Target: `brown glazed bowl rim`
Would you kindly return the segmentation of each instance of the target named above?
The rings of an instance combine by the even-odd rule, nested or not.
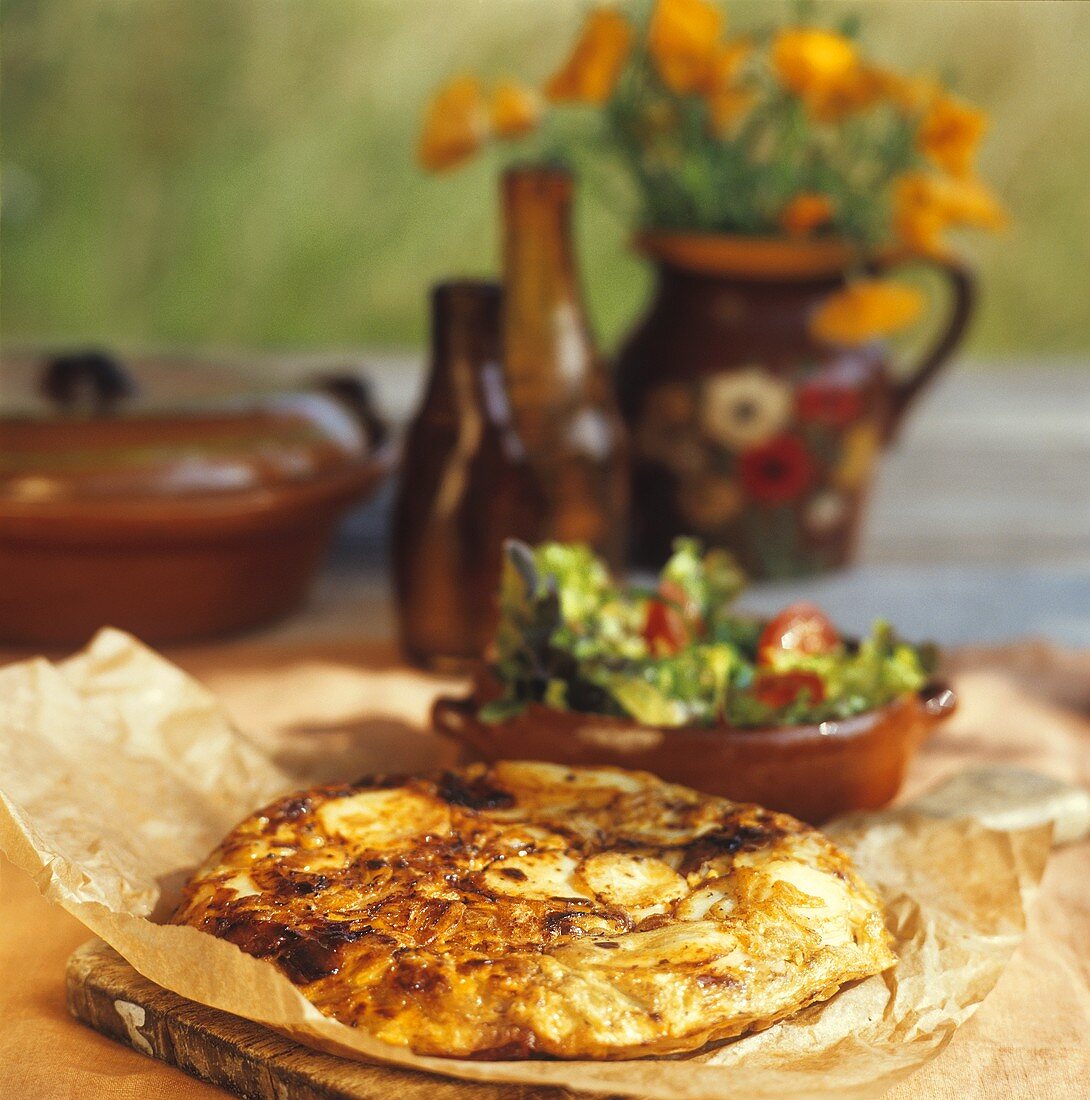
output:
[[[867,251],[850,239],[839,237],[795,238],[783,236],[661,230],[643,230],[635,235],[633,244],[637,251],[659,263],[693,273],[761,280],[781,280],[835,278],[868,263],[879,263],[885,266],[912,258],[903,250],[891,249],[876,253]]]
[[[0,515],[10,539],[51,544],[179,543],[248,535],[279,522],[292,524],[312,509],[345,508],[369,495],[394,467],[394,449],[386,445],[370,455],[346,461],[341,467],[323,471],[306,481],[259,486],[227,493],[159,498],[152,496],[98,500],[88,499],[64,499],[53,501],[20,501],[0,499]]]
[[[916,692],[903,693],[885,704],[846,718],[799,724],[756,727],[736,727],[722,722],[710,725],[657,726],[630,718],[553,708],[533,702],[524,711],[510,719],[487,724],[496,731],[515,729],[527,723],[551,723],[560,736],[569,735],[577,728],[591,724],[617,731],[653,731],[666,737],[675,736],[720,744],[725,737],[736,743],[766,744],[771,741],[783,746],[795,742],[847,740],[869,731],[905,706],[918,705],[932,725],[950,717],[958,707],[958,695],[946,681],[934,680]],[[441,713],[454,711],[470,721],[484,724],[478,716],[479,708],[494,695],[479,683],[470,694],[462,697],[442,696],[436,700],[432,712],[433,726],[446,736],[450,736],[442,726]]]

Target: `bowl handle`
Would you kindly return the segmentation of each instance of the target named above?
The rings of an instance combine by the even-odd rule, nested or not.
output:
[[[390,433],[389,426],[378,410],[369,381],[356,374],[346,371],[317,376],[310,380],[310,389],[327,394],[348,410],[360,425],[372,452],[378,451],[389,441]]]
[[[472,724],[469,720],[475,708],[474,700],[470,697],[462,699],[447,697],[439,697],[432,706],[431,721],[434,728],[441,735],[461,744],[473,744]]]
[[[958,696],[948,684],[942,681],[935,681],[925,685],[919,692],[919,699],[927,715],[934,720],[948,717],[956,711],[958,704]]]
[[[120,359],[107,352],[91,349],[56,356],[43,365],[39,380],[39,391],[63,412],[90,411],[100,416],[113,412],[119,403],[136,393],[137,386],[132,376]]]

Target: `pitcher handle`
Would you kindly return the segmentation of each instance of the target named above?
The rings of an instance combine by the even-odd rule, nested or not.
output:
[[[874,273],[883,272],[905,263],[924,262],[940,271],[945,277],[952,291],[949,316],[941,333],[919,362],[904,378],[893,387],[890,407],[884,430],[887,443],[895,439],[906,413],[921,393],[931,382],[960,344],[973,315],[976,301],[976,280],[967,267],[954,258],[925,257],[901,254],[892,254],[877,259],[869,266]]]

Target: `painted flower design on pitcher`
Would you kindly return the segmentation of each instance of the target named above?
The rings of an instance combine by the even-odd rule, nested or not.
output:
[[[736,519],[745,507],[746,498],[742,488],[736,481],[720,475],[703,473],[681,484],[678,489],[679,501],[682,512],[691,520],[696,530],[715,530]]]
[[[813,482],[814,476],[812,456],[803,443],[795,436],[783,435],[743,452],[739,461],[739,471],[742,483],[750,500],[762,505],[778,505],[789,504],[801,498]]]
[[[749,544],[773,575],[823,568],[831,544],[838,542],[851,520],[873,471],[881,445],[880,415],[851,372],[806,367],[798,376],[779,377],[763,365],[751,364],[741,368],[727,369],[693,382],[672,381],[650,392],[634,441],[639,458],[670,472],[678,513],[694,533],[719,539],[729,532]]]
[[[705,381],[700,401],[702,427],[708,438],[735,451],[739,451],[767,442],[785,427],[792,413],[793,395],[790,387],[761,367],[750,366],[714,375]]]
[[[822,375],[815,380],[810,380],[800,387],[798,395],[798,416],[803,422],[821,425],[834,429],[843,428],[860,418],[862,411],[862,403],[859,393],[851,387],[832,383]]]
[[[840,529],[850,518],[850,498],[843,493],[835,490],[823,490],[811,497],[803,511],[802,520],[804,526],[809,533],[818,538],[826,537]]]

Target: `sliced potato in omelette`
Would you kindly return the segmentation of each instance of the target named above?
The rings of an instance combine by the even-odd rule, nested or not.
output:
[[[191,881],[172,920],[232,941],[246,952],[273,960],[322,1012],[419,1053],[475,1058],[621,1058],[682,1052],[763,1027],[835,992],[843,983],[882,971],[894,962],[879,903],[845,856],[818,832],[790,817],[669,785],[646,773],[505,761],[473,766],[434,778],[378,779],[308,791],[282,799],[239,824]]]

